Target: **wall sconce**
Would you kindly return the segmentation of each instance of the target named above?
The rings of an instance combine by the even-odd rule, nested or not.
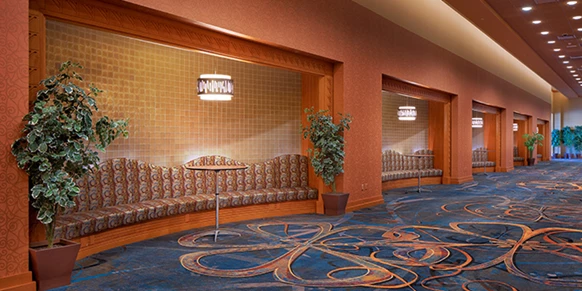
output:
[[[472,120],[472,128],[482,128],[484,123],[483,120],[483,118],[479,117],[473,117]]]
[[[211,74],[201,74],[197,81],[197,93],[201,100],[222,101],[231,101],[234,91],[233,81],[229,75]]]
[[[406,105],[408,106],[400,106],[398,112],[398,119],[404,121],[413,121],[416,119],[417,113],[415,106],[410,106]]]
[[[518,131],[518,124],[517,123],[513,123],[513,130],[514,132]]]

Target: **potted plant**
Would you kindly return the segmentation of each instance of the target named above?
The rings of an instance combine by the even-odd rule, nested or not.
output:
[[[555,148],[560,146],[562,142],[562,131],[559,129],[553,129],[551,135],[551,144],[555,151]],[[559,156],[559,154],[555,152],[554,153],[554,158],[558,158]]]
[[[573,158],[572,154],[571,153],[571,148],[574,144],[574,138],[575,140],[574,131],[571,127],[565,127],[562,129],[562,133],[563,145],[565,146],[566,150],[566,157],[564,158]]]
[[[74,70],[82,68],[79,64],[68,62],[61,64],[58,74],[49,77],[40,82],[45,88],[38,91],[31,111],[22,118],[25,123],[22,136],[12,144],[12,153],[16,158],[18,166],[29,175],[29,202],[37,211],[36,218],[45,226],[46,242],[31,244],[30,253],[33,272],[39,291],[69,284],[73,267],[80,245],[63,239],[55,240],[55,226],[56,218],[63,209],[75,206],[74,197],[81,191],[74,182],[99,165],[99,157],[95,149],[104,151],[107,146],[120,135],[127,136],[127,120],[112,120],[105,115],[93,124],[92,113],[98,110],[95,99],[102,91],[90,84],[88,92],[78,86],[84,79]]]
[[[344,150],[345,143],[343,133],[345,130],[349,130],[352,119],[349,114],[343,115],[339,113],[340,119],[336,125],[328,110],[320,110],[315,113],[313,108],[306,108],[307,119],[308,125],[302,128],[303,137],[310,140],[314,147],[308,150],[309,155],[315,174],[323,179],[324,184],[331,187],[332,192],[322,194],[325,212],[326,215],[340,215],[345,213],[345,209],[349,195],[349,193],[337,193],[335,181],[337,175],[343,173],[343,169],[345,153]]]
[[[577,156],[575,157],[580,158],[581,158],[582,148],[582,126],[575,126],[574,129],[574,139],[573,146],[576,152]]]
[[[535,163],[535,157],[533,156],[533,152],[536,146],[543,146],[544,135],[538,133],[534,133],[532,134],[525,134],[522,136],[524,140],[524,144],[528,150],[528,156],[527,161],[529,166],[533,166]]]

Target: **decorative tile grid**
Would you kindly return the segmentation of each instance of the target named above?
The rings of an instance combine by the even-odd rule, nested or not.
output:
[[[98,99],[99,115],[107,115],[112,118],[129,118],[129,138],[116,141],[101,155],[102,159],[123,157],[141,160],[162,166],[178,165],[202,155],[218,154],[249,163],[260,162],[282,154],[298,154],[301,149],[300,123],[301,117],[301,74],[274,68],[245,63],[131,38],[116,34],[54,21],[47,21],[47,74],[55,73],[60,63],[69,60],[82,63],[86,68],[82,73],[87,83],[93,83],[105,91]],[[235,86],[235,95],[231,102],[217,102],[201,101],[196,94],[196,81],[200,74],[215,72],[232,75]]]
[[[477,148],[484,147],[484,128],[472,128],[472,148],[473,150]],[[472,117],[479,117],[484,118],[484,114],[480,112],[474,111],[472,113]]]
[[[428,149],[428,101],[406,97],[390,92],[382,91],[382,152],[391,149],[404,154],[408,154],[420,149]],[[397,115],[398,107],[407,105],[407,101],[410,106],[416,106],[417,112],[417,117],[415,121],[399,121]]]

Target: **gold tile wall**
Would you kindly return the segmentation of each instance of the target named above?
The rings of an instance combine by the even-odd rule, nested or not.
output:
[[[178,165],[201,155],[218,154],[249,163],[263,161],[281,154],[301,152],[300,122],[301,118],[301,74],[274,68],[250,64],[135,39],[116,34],[54,21],[47,21],[47,74],[55,74],[60,63],[67,60],[81,63],[85,68],[82,72],[87,84],[93,83],[106,92],[98,98],[99,116],[103,114],[113,118],[129,118],[129,138],[115,141],[100,158],[104,159],[122,157],[137,159],[165,166]],[[201,73],[215,73],[232,75],[235,86],[235,94],[231,102],[200,101],[196,93],[196,81]]]
[[[406,97],[390,92],[382,91],[382,152],[391,149],[399,152],[403,154],[408,154],[420,149],[428,149],[428,101]],[[398,107],[407,105],[416,106],[417,113],[417,117],[415,121],[399,121],[397,115]]]

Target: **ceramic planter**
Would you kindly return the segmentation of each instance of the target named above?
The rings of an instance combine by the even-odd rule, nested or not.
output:
[[[324,211],[325,215],[340,215],[344,214],[349,196],[349,193],[329,192],[331,193],[327,193],[321,194],[324,202]]]
[[[54,247],[49,249],[45,247],[48,245],[46,241],[30,244],[29,253],[30,254],[31,266],[35,281],[37,282],[37,290],[46,290],[70,284],[72,271],[80,248],[80,244],[75,242],[63,239],[54,241]]]

